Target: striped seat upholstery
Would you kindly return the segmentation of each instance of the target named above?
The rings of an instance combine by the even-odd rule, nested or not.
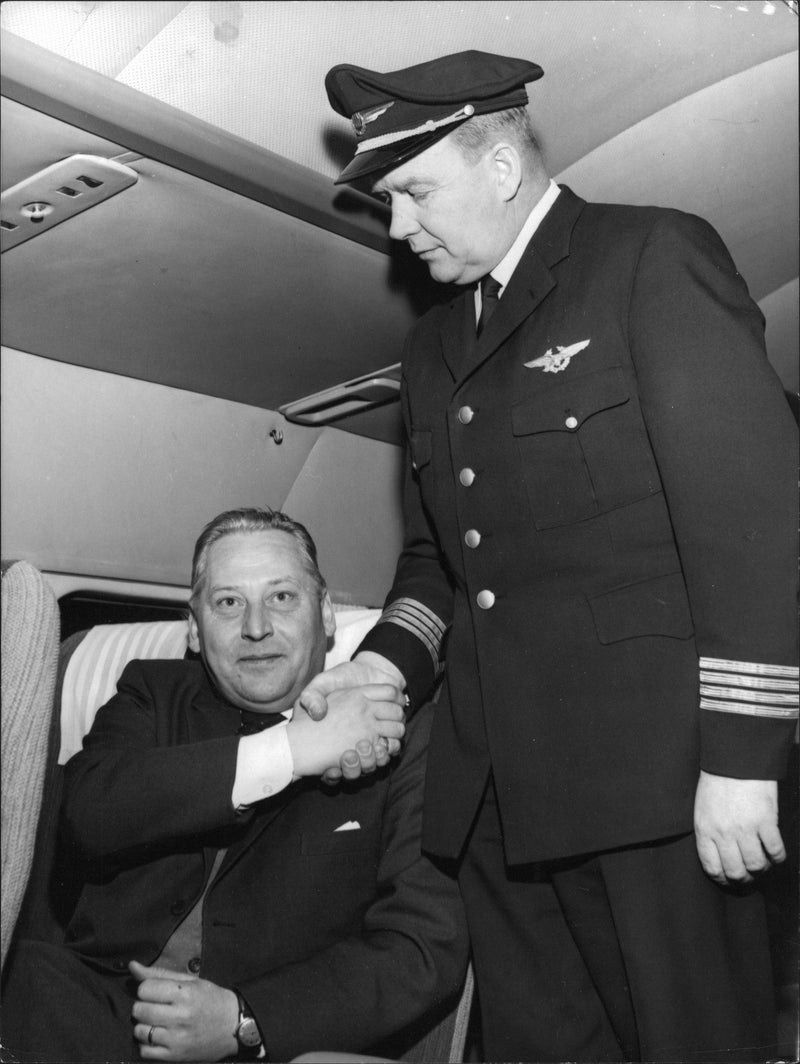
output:
[[[116,688],[116,682],[127,663],[137,659],[181,659],[187,651],[188,621],[180,620],[104,625],[98,625],[89,630],[72,655],[67,666],[62,687],[61,712],[61,745],[58,764],[63,764],[81,748],[84,735],[89,731],[98,708],[110,699]]]
[[[0,930],[0,954],[4,965],[31,872],[49,754],[49,735],[58,660],[59,618],[55,595],[40,572],[27,561],[17,561],[2,576],[2,771],[0,777],[2,788],[2,918]]]

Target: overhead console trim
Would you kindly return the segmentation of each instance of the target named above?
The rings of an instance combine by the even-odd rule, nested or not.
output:
[[[330,423],[342,417],[372,408],[398,399],[400,391],[400,362],[382,369],[323,390],[312,395],[280,406],[279,411],[288,421],[303,425],[321,425]]]
[[[390,255],[391,246],[381,204],[353,189],[337,189],[328,178],[125,85],[42,48],[6,31],[0,39],[0,91],[8,98],[141,154],[370,248]]]

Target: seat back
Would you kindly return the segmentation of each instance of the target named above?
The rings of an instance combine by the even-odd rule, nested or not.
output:
[[[4,965],[30,876],[41,807],[58,659],[59,617],[55,594],[37,569],[25,560],[9,566],[2,576],[2,719],[1,809],[2,915],[0,958]]]

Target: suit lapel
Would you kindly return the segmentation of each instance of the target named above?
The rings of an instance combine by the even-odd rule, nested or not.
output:
[[[455,379],[462,380],[473,372],[499,348],[526,318],[530,316],[558,283],[551,268],[568,256],[572,229],[586,203],[563,185],[560,194],[529,243],[494,313],[480,338],[474,336],[474,314],[471,315],[471,338],[466,340],[463,332],[465,315],[451,315],[453,320],[447,323],[442,335],[442,347],[445,359]],[[458,299],[465,300],[472,311],[472,289]]]
[[[296,799],[298,786],[308,788],[317,782],[308,780],[300,783],[295,782],[264,803],[260,803],[246,829],[229,847],[219,870],[217,878],[225,874],[238,862],[240,858],[252,848],[259,837],[275,820],[282,813],[289,801]]]
[[[187,729],[190,742],[200,742],[229,737],[236,734],[241,722],[239,710],[217,694],[207,674],[204,683],[198,687],[192,698],[190,709],[187,715]],[[242,832],[230,845],[215,878],[216,880],[230,864],[231,856],[240,852],[243,844],[251,833],[244,825]],[[206,876],[211,869],[218,852],[218,847],[206,845],[203,849]]]
[[[463,376],[471,373],[498,349],[525,319],[529,317],[556,285],[555,279],[550,269],[542,260],[531,243],[526,250],[485,330],[475,343],[470,356],[464,363]]]
[[[198,687],[192,699],[190,712],[187,716],[187,727],[189,735],[189,741],[194,742],[226,737],[236,733],[240,723],[240,715],[238,710],[216,694],[215,690],[206,676],[206,682]]]
[[[451,302],[449,319],[442,330],[440,336],[442,348],[442,355],[454,381],[462,374],[466,361],[470,357],[476,341],[474,307],[474,289],[470,286],[461,291]]]

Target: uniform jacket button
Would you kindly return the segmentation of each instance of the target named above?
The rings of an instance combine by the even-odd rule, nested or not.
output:
[[[466,533],[464,538],[467,546],[471,548],[477,548],[481,541],[481,535],[476,529],[469,529]]]
[[[474,412],[472,408],[466,405],[458,409],[457,417],[460,423],[465,425],[470,423],[474,416]]]
[[[476,477],[474,470],[468,467],[464,467],[459,474],[459,480],[462,486],[468,487],[472,485]]]
[[[570,429],[574,429],[578,427],[578,419],[573,416],[568,416],[565,422],[566,427]]]
[[[495,603],[496,597],[494,593],[491,590],[485,589],[478,593],[476,601],[480,608],[486,610],[491,609]]]
[[[196,974],[200,971],[202,963],[200,957],[196,956],[191,958],[188,962],[187,967],[189,971]]]

